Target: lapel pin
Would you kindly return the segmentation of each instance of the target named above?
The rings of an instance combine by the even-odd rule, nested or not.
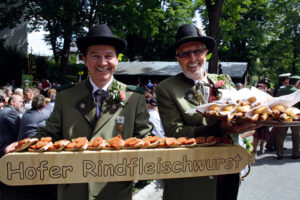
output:
[[[80,106],[81,109],[84,109],[85,108],[85,104],[83,103],[81,103]]]
[[[193,94],[188,94],[188,99],[192,99],[193,98]]]
[[[122,132],[123,126],[125,122],[125,117],[123,116],[117,116],[116,121],[116,129],[118,132]]]

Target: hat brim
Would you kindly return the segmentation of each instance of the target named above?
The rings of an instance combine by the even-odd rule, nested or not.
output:
[[[213,49],[214,48],[216,43],[214,38],[213,38],[209,36],[199,36],[197,37],[189,37],[183,38],[177,41],[177,42],[167,49],[167,54],[172,57],[175,57],[176,55],[176,49],[181,45],[184,43],[194,41],[198,41],[204,44],[209,51],[208,50],[209,54]]]
[[[110,37],[81,37],[83,38],[78,38],[76,44],[77,42],[77,46],[80,52],[85,53],[86,53],[87,48],[92,45],[96,45],[101,44],[114,46],[116,49],[118,53],[122,53],[125,49],[127,45],[127,41],[120,38]]]

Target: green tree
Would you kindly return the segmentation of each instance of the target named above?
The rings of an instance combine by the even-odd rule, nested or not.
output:
[[[56,63],[60,58],[60,80],[63,84],[67,72],[67,68],[69,59],[70,47],[76,33],[80,32],[83,23],[82,12],[82,7],[85,1],[73,0],[63,0],[59,1],[51,0],[28,0],[27,17],[31,26],[32,30],[36,30],[42,27],[45,31],[49,31],[49,35],[46,36],[46,41],[48,41],[51,45],[54,56]]]
[[[292,72],[296,74],[300,72],[299,65],[299,35],[299,2],[295,1],[280,0],[276,1],[264,0],[255,0],[241,1],[232,0],[224,3],[223,12],[220,25],[221,30],[220,39],[220,59],[223,61],[232,61],[247,62],[252,84],[264,77],[269,77],[274,82],[276,82],[280,73]]]
[[[16,0],[12,0],[6,1],[2,0],[0,3],[0,30],[4,29],[5,28],[11,28],[15,27],[16,24],[20,23],[24,14],[24,10],[27,4],[22,1]]]
[[[211,73],[218,73],[218,68],[219,57],[218,52],[219,42],[220,28],[219,26],[222,13],[222,9],[224,1],[225,0],[196,0],[197,7],[199,8],[199,12],[202,14],[203,20],[203,24],[207,27],[208,33],[208,35],[212,36],[216,41],[216,45],[212,52],[212,56],[210,60],[209,61],[209,65],[208,72]]]

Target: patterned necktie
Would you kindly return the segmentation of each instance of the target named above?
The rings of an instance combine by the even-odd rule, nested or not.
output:
[[[96,109],[97,118],[99,117],[101,109],[101,107],[103,103],[107,96],[107,92],[106,91],[102,89],[99,89],[95,91],[94,95],[95,99]]]
[[[196,85],[196,89],[204,98],[204,102],[201,103],[207,103],[209,100],[209,87],[208,89],[204,86],[208,86],[207,85],[206,83],[202,83],[199,81]]]

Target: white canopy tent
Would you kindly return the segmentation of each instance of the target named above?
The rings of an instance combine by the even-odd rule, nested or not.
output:
[[[156,62],[120,62],[116,70],[115,74],[118,75],[126,75],[159,76],[173,76],[181,72],[181,68],[178,64],[178,62],[158,62],[154,61]],[[243,79],[245,76],[247,72],[247,63],[239,62],[221,62],[220,65],[221,65],[221,69],[223,74],[228,74],[234,79]],[[206,70],[208,67],[208,63],[206,63]]]

